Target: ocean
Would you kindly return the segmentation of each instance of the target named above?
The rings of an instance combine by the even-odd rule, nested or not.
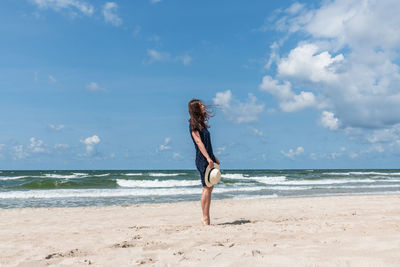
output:
[[[0,209],[36,207],[65,207],[88,206],[127,205],[146,203],[157,203],[187,201],[198,201],[202,191],[198,170],[68,170],[7,171],[0,171]],[[400,194],[400,170],[365,169],[361,170],[320,170],[222,170],[221,182],[214,187],[212,199],[243,199],[311,196],[340,195],[369,194]]]

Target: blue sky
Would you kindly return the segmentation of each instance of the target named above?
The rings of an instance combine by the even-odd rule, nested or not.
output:
[[[400,37],[396,31],[400,25],[400,18],[394,11],[400,9],[399,3],[391,0],[379,1],[217,1],[127,0],[113,1],[61,0],[7,0],[1,2],[0,83],[0,169],[194,169],[194,147],[188,131],[187,102],[194,97],[216,106],[216,116],[210,120],[213,148],[225,169],[329,168],[398,168],[400,153],[400,87],[399,57]]]

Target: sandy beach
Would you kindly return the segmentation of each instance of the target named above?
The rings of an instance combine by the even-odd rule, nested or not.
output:
[[[7,266],[126,266],[139,265],[162,266],[316,266],[400,266],[400,195],[367,195],[362,196],[345,196],[243,200],[218,200],[212,202],[211,212],[212,216],[211,226],[201,226],[200,221],[200,202],[189,202],[124,206],[96,207],[20,209],[0,210],[0,266]]]

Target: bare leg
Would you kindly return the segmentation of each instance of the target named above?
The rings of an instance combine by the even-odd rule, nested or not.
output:
[[[202,221],[204,225],[210,225],[210,215],[209,215],[211,200],[211,194],[213,189],[213,185],[212,187],[203,187],[203,190],[201,198],[201,204],[203,215]]]

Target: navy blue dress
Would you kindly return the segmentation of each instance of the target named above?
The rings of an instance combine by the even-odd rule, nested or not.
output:
[[[206,159],[203,155],[195,142],[195,141],[191,133],[192,132],[192,128],[190,124],[189,123],[189,127],[190,135],[195,146],[196,152],[196,161],[195,159],[196,166],[199,172],[200,172],[201,180],[203,187],[206,186],[204,177],[206,169],[208,165],[208,163]],[[214,162],[216,162],[212,147],[211,141],[210,134],[207,128],[203,128],[201,132],[197,129],[196,129],[199,133],[202,141],[205,147],[208,154]]]

